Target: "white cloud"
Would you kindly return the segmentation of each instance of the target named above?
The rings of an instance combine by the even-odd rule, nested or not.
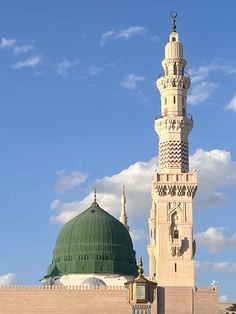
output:
[[[51,204],[51,209],[53,210],[57,209],[61,207],[63,203],[58,199],[54,200]]]
[[[94,66],[90,66],[88,70],[88,75],[90,76],[94,76],[98,74],[103,71],[103,68],[101,67]]]
[[[106,44],[109,40],[123,38],[128,39],[136,35],[146,35],[146,31],[145,27],[137,26],[131,26],[131,27],[119,31],[111,30],[106,32],[102,34],[100,42],[102,46]]]
[[[235,62],[230,62],[226,60],[213,60],[211,63],[197,67],[194,67],[188,70],[191,77],[192,86],[188,100],[190,104],[195,105],[201,103],[210,98],[212,94],[219,85],[219,83],[208,82],[208,79],[211,73],[219,72],[224,75],[236,75],[236,66]],[[236,99],[232,99],[231,103],[229,104],[228,109],[236,110]]]
[[[228,295],[222,295],[220,296],[219,297],[219,302],[222,303],[228,303],[229,302]]]
[[[61,76],[65,78],[69,76],[73,71],[73,69],[79,65],[80,63],[81,62],[77,59],[72,60],[64,59],[63,61],[57,64],[56,69],[57,73]]]
[[[129,217],[129,223],[133,221],[137,218],[143,218],[147,219],[151,204],[151,181],[156,169],[158,168],[158,163],[157,158],[153,158],[146,162],[136,162],[120,172],[112,176],[105,177],[92,183],[92,186],[96,186],[98,195],[97,196],[98,202],[102,208],[107,210],[116,217],[119,217],[121,205],[120,202],[122,185],[126,184],[127,204],[127,213]],[[222,150],[218,150],[206,151],[199,149],[191,156],[190,160],[191,168],[195,168],[200,169],[199,176],[199,189],[196,196],[195,208],[204,208],[221,204],[225,199],[224,195],[219,192],[220,188],[232,185],[236,185],[236,163],[232,161],[230,153]],[[91,205],[93,197],[91,193],[80,201],[76,201],[68,203],[61,203],[61,205],[56,211],[51,219],[51,223],[56,223],[65,222]]]
[[[133,241],[134,242],[138,242],[139,240],[139,242],[144,240],[148,240],[148,236],[147,232],[144,231],[146,230],[140,229],[131,229],[130,232],[131,237]]]
[[[215,253],[221,252],[226,249],[232,248],[236,248],[236,233],[229,237],[224,236],[224,228],[220,227],[210,227],[204,232],[199,233],[195,235],[195,238],[199,246],[202,247],[202,246],[207,247],[210,252]]]
[[[136,89],[137,88],[137,84],[140,82],[141,82],[145,81],[145,77],[140,75],[130,74],[129,74],[125,76],[120,83],[121,86],[127,89],[132,90]]]
[[[151,179],[154,172],[157,167],[157,158],[153,158],[147,162],[138,162],[130,166],[126,169],[110,177],[105,177],[99,180],[97,180],[91,185],[96,186],[97,192],[97,200],[100,206],[116,217],[119,217],[120,213],[121,203],[120,199],[121,197],[121,189],[124,183],[127,187],[126,191],[127,197],[127,209],[130,220],[132,220],[136,217],[140,217],[147,216],[150,208],[151,198],[150,194],[151,186]],[[90,206],[93,200],[93,192],[80,201],[76,201],[62,204],[57,213],[54,214],[50,221],[53,223],[67,222],[66,221]]]
[[[57,170],[56,173],[56,175],[60,177],[65,175],[65,170],[63,169],[59,170]]]
[[[213,262],[205,261],[203,262],[199,261],[195,261],[195,268],[198,270],[202,269],[209,270],[215,270],[221,272],[235,272],[236,270],[236,263],[222,262]]]
[[[226,60],[221,61],[219,60],[213,60],[210,64],[197,67],[189,69],[189,73],[191,77],[191,81],[192,83],[196,83],[204,80],[209,76],[211,72],[217,72],[215,71],[222,72],[228,75],[236,74],[236,67],[235,63],[233,63],[229,64]]]
[[[3,37],[0,42],[0,48],[3,49],[12,47],[16,44],[16,40],[14,39],[7,39]]]
[[[212,94],[219,85],[219,83],[213,83],[205,81],[198,83],[193,85],[189,96],[188,97],[188,103],[194,105],[196,105],[203,102],[211,97]]]
[[[199,148],[190,158],[190,164],[192,169],[196,168],[200,170],[199,174],[199,178],[198,191],[195,198],[195,204],[196,208],[204,208],[214,206],[218,206],[222,204],[225,200],[225,195],[219,190],[223,187],[236,185],[236,162],[231,160],[231,154],[223,150],[217,150],[205,151]],[[224,174],[222,177],[222,173]]]
[[[17,69],[28,67],[35,67],[41,63],[41,61],[42,61],[40,56],[38,55],[31,55],[31,56],[24,60],[22,60],[18,61],[15,65],[12,66],[12,68]]]
[[[227,109],[233,109],[231,110],[236,111],[236,94],[231,100],[227,107]]]
[[[15,54],[26,53],[33,50],[33,46],[31,45],[25,44],[27,45],[15,46],[14,49],[15,50],[13,50]]]
[[[12,273],[8,273],[8,274],[1,275],[0,278],[0,286],[6,286],[13,285],[17,284],[18,280],[16,279],[16,275]]]
[[[60,180],[56,183],[55,188],[55,192],[59,194],[62,194],[67,191],[70,190],[74,189],[74,188],[82,183],[87,179],[87,175],[79,171],[74,171],[70,174],[66,176],[61,176]]]

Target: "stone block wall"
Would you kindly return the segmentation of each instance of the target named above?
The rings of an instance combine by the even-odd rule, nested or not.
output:
[[[127,314],[131,314],[131,309],[126,297],[126,292],[124,287],[115,288],[111,289],[108,287],[97,289],[82,289],[79,287],[52,287],[52,289],[45,287],[8,287],[4,288],[0,288],[0,314],[69,314],[90,314],[94,313],[99,314],[118,314],[122,313]]]

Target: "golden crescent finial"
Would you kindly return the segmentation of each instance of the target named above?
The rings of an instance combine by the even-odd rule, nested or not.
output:
[[[92,203],[96,204],[97,202],[96,191],[96,187],[94,187],[94,202]]]
[[[139,262],[139,266],[138,273],[139,277],[142,277],[143,275],[144,270],[143,269],[143,263],[142,258],[141,256]]]
[[[172,18],[172,32],[176,32],[176,22],[177,12],[173,11],[170,13],[170,15]]]

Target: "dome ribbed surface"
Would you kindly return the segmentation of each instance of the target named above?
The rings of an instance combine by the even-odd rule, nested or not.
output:
[[[89,208],[65,224],[59,233],[53,253],[53,260],[48,270],[48,275],[56,266],[62,274],[83,273],[102,273],[128,275],[137,275],[137,267],[135,257],[135,253],[130,235],[127,229],[121,222],[99,207],[97,203],[93,203]]]

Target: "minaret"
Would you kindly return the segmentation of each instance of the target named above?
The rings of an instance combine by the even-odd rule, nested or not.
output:
[[[120,221],[129,231],[129,227],[127,221],[128,217],[127,216],[125,207],[126,203],[125,188],[125,186],[123,186],[122,191],[121,206],[122,204],[121,209]]]
[[[185,71],[186,61],[183,57],[183,47],[179,40],[179,35],[176,30],[176,13],[172,11],[172,30],[169,37],[169,41],[165,47],[165,57],[162,63],[164,73],[159,76],[157,80],[157,87],[160,93],[161,99],[161,115],[155,121],[155,129],[159,137],[159,160],[160,170],[154,174],[152,185],[152,206],[149,219],[150,237],[150,245],[148,246],[149,262],[149,274],[150,278],[157,281],[159,286],[194,286],[194,264],[195,242],[193,238],[192,224],[193,226],[192,211],[193,199],[197,189],[197,172],[189,172],[188,136],[193,127],[193,120],[191,115],[187,114],[186,106],[187,92],[190,86],[190,77]]]

